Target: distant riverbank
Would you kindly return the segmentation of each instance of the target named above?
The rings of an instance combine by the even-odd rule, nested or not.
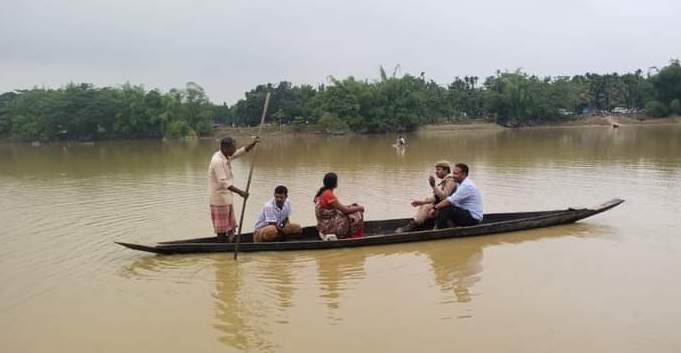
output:
[[[609,115],[607,116],[597,116],[587,117],[569,121],[562,122],[558,124],[548,126],[611,126],[615,124],[619,126],[638,125],[650,125],[681,124],[681,116],[673,116],[662,118],[656,118],[641,116],[627,116]]]
[[[651,118],[640,116],[626,116],[608,115],[606,116],[594,116],[578,118],[571,120],[552,123],[545,123],[521,127],[522,129],[535,128],[554,128],[588,126],[618,126],[671,125],[681,124],[681,116],[661,118]],[[425,125],[415,131],[433,131],[437,130],[450,131],[485,130],[500,130],[509,129],[496,123],[487,121],[483,119],[473,119],[471,120]],[[317,125],[307,125],[301,127],[268,125],[263,127],[262,135],[314,134],[329,134]],[[258,129],[257,127],[219,127],[214,130],[213,137],[218,138],[226,135],[240,137],[256,136]],[[385,134],[399,134],[397,132]]]
[[[582,117],[571,120],[549,123],[542,123],[518,128],[522,129],[578,127],[583,126],[612,126],[616,127],[658,125],[681,125],[681,116],[677,116],[662,118],[652,118],[640,116],[626,116],[609,115],[605,116],[598,116]],[[424,125],[413,132],[442,131],[472,131],[485,130],[489,131],[510,129],[496,123],[487,121],[483,119],[466,120],[436,124]],[[283,125],[283,126],[267,124],[262,129],[262,136],[293,135],[335,135],[325,131],[320,126],[313,124],[301,126]],[[226,136],[232,136],[242,138],[254,136],[258,133],[258,127],[233,127],[221,126],[213,129],[213,133],[198,138],[205,139],[216,139]],[[4,135],[0,139],[2,143],[20,142]],[[77,141],[53,141],[53,143],[75,142]],[[389,132],[384,134],[399,134],[403,132]],[[196,139],[186,136],[185,140]],[[82,143],[94,143],[97,141],[90,141]],[[351,131],[346,134],[355,134]]]

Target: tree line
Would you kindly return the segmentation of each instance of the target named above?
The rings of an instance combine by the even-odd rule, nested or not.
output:
[[[126,84],[119,87],[111,87],[97,88],[90,84],[71,84],[58,89],[37,88],[4,93],[0,97],[0,135],[10,135],[23,140],[51,141],[56,140],[86,140],[136,138],[179,137],[197,134],[207,134],[211,132],[214,115],[214,107],[200,86],[191,82],[183,89],[173,89],[166,93],[162,93],[158,90],[147,90],[142,86]]]
[[[0,135],[8,135],[24,140],[80,140],[175,137],[210,134],[215,123],[240,126],[254,126],[259,122],[266,93],[272,92],[268,119],[270,123],[300,126],[315,124],[328,131],[349,131],[368,133],[411,130],[425,124],[481,118],[507,126],[518,126],[555,122],[594,112],[640,112],[652,117],[662,117],[672,114],[681,114],[681,66],[678,60],[672,60],[666,67],[645,74],[640,70],[631,73],[591,74],[569,76],[541,77],[520,71],[499,72],[482,80],[475,76],[457,77],[446,86],[425,77],[424,72],[417,76],[407,74],[398,76],[396,70],[389,74],[381,67],[378,80],[359,80],[352,77],[341,79],[329,76],[328,83],[316,87],[309,85],[295,85],[286,81],[275,84],[258,85],[232,106],[210,102],[203,88],[191,82],[181,89],[172,89],[167,92],[126,84],[116,87],[95,87],[90,84],[71,84],[59,89],[38,88],[8,92],[0,95]]]

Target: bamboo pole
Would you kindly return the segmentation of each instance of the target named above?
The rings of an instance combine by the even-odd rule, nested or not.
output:
[[[248,198],[243,199],[239,225],[234,251],[234,260],[237,260],[238,256],[238,251],[242,232],[244,216],[246,205]],[[255,162],[257,155],[257,149],[258,145],[256,144],[253,148],[253,155],[247,181],[246,190],[247,195],[249,193]],[[260,123],[256,137],[260,136],[266,115],[269,103],[270,97],[270,92],[267,92],[264,105]]]

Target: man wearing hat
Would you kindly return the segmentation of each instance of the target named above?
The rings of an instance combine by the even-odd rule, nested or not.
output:
[[[434,220],[437,215],[432,215],[432,210],[435,204],[437,204],[448,197],[455,192],[457,185],[452,175],[449,162],[445,160],[440,160],[435,165],[435,177],[429,175],[428,182],[432,190],[432,196],[420,201],[416,200],[411,202],[412,207],[418,207],[417,211],[414,217],[410,220],[408,224],[395,230],[398,232],[406,232],[413,231],[424,225],[434,226]],[[440,180],[436,182],[436,176]]]
[[[453,226],[473,226],[478,224],[482,221],[483,217],[482,197],[479,188],[469,179],[469,169],[467,164],[459,163],[455,165],[452,175],[458,186],[456,192],[440,202],[435,204],[432,214],[437,216],[437,228],[442,229]]]

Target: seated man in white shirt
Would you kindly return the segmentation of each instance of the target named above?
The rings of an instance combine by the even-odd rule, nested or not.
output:
[[[281,240],[286,236],[294,235],[298,235],[302,233],[302,229],[300,225],[290,222],[289,218],[292,211],[290,201],[287,199],[288,193],[287,187],[280,185],[274,189],[274,198],[267,202],[259,215],[255,226],[254,239],[255,242],[269,242]]]
[[[469,170],[468,166],[462,163],[457,163],[452,174],[454,179],[458,184],[456,191],[450,196],[437,204],[434,208],[437,213],[437,228],[441,229],[453,226],[473,226],[479,224],[483,218],[483,210],[481,193],[477,187],[468,177]]]

